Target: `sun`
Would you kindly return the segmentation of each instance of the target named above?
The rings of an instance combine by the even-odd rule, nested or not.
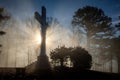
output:
[[[41,44],[41,36],[42,35],[38,34],[35,36],[35,40],[37,44]]]
[[[40,33],[36,33],[34,37],[34,43],[40,45],[41,45],[42,41],[42,37]],[[46,45],[49,46],[51,45],[51,38],[47,36],[46,37]]]

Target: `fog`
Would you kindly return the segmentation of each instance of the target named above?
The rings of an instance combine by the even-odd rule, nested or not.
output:
[[[36,37],[41,36],[40,34],[41,28],[40,30],[40,25],[34,17],[30,17],[32,18],[25,19],[24,21],[18,20],[20,19],[11,18],[11,19],[7,21],[3,21],[1,24],[0,29],[1,30],[6,32],[6,34],[0,37],[0,42],[3,46],[2,49],[2,53],[0,55],[0,67],[23,67],[28,65],[37,60],[37,56],[39,55],[40,51],[40,45]],[[49,57],[49,52],[59,46],[61,46],[65,45],[67,47],[72,47],[80,45],[80,42],[78,37],[79,35],[74,36],[75,33],[73,32],[72,28],[63,26],[59,24],[52,22],[49,26],[47,30],[46,41],[47,50],[47,54]],[[83,46],[85,46],[84,44]]]
[[[0,31],[4,31],[7,33],[4,35],[0,36],[0,44],[2,44],[2,46],[0,49],[2,51],[0,54],[0,67],[24,67],[28,65],[37,60],[37,56],[39,56],[40,52],[40,40],[39,42],[37,38],[40,37],[41,39],[41,33],[40,35],[41,27],[40,29],[41,25],[38,22],[34,17],[34,5],[32,4],[32,0],[17,0],[15,1],[15,5],[13,7],[13,4],[10,4],[11,1],[6,0],[6,4],[4,5],[5,4],[1,2],[0,5],[1,5],[0,7],[5,7],[7,12],[3,14],[9,14],[11,18],[9,20],[5,20],[0,23]],[[74,28],[71,26],[65,26],[65,24],[57,23],[56,23],[53,21],[52,21],[47,30],[46,39],[46,43],[47,55],[49,58],[50,51],[56,48],[56,47],[65,45],[67,47],[71,47],[80,46],[86,49],[86,35],[85,31],[81,32],[82,31],[78,28]],[[90,51],[88,52],[92,55],[93,61],[93,65],[92,69],[95,70],[109,72],[117,72],[118,70],[117,63],[117,59],[114,55],[112,60],[108,59],[108,57],[105,59],[102,58],[105,56],[100,57],[99,52],[100,54],[100,50],[96,50],[94,51]],[[60,17],[61,17],[63,21],[62,23],[66,23],[65,21],[64,13],[62,12],[57,9],[57,13],[55,13],[55,16],[59,16],[62,13],[63,13]],[[112,66],[112,70],[114,71],[111,71],[111,64]],[[10,7],[5,5],[11,5]],[[67,13],[65,16],[68,16]],[[49,17],[51,16],[46,16]],[[59,11],[59,15],[58,13]],[[107,54],[106,52],[105,54]],[[62,8],[61,9],[62,11]],[[58,20],[59,22],[59,19]]]

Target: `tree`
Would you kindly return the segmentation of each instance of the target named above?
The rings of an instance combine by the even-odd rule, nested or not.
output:
[[[46,21],[48,25],[49,26],[54,25],[52,24],[57,25],[59,24],[59,23],[58,19],[53,17],[47,17],[47,21]]]
[[[5,14],[5,9],[4,8],[0,8],[0,22],[4,20],[6,20],[10,19],[10,16],[6,15]]]
[[[57,65],[55,64],[60,63],[60,66],[63,67],[64,66],[64,62],[66,59],[68,55],[68,48],[67,48],[64,46],[60,47],[59,47],[55,49],[50,52],[50,57],[52,60],[53,64]]]
[[[4,31],[0,31],[0,36],[5,35],[7,33]]]
[[[72,25],[74,26],[78,26],[84,28],[85,32],[86,30],[87,40],[87,47],[89,51],[91,49],[89,49],[90,47],[90,42],[91,42],[93,38],[99,38],[99,36],[95,33],[104,32],[106,34],[109,32],[111,23],[111,18],[105,15],[102,9],[97,8],[95,7],[88,6],[81,8],[76,11],[74,17],[73,15]]]
[[[120,36],[116,38],[112,38],[111,41],[110,39],[111,45],[110,49],[109,49],[112,54],[116,55],[118,62],[118,71],[120,74],[120,45],[119,40],[120,42]]]
[[[116,55],[118,60],[118,71],[120,74],[120,48],[119,50],[120,46],[120,41],[119,43],[120,39],[120,34],[119,37],[115,37],[111,39],[110,38],[110,42],[109,40],[111,46],[109,50],[111,53]],[[117,29],[118,30],[114,32],[120,31],[120,22],[116,24],[115,26]],[[119,18],[119,22],[120,20],[120,16],[117,18]]]
[[[5,15],[5,9],[4,8],[0,8],[0,25],[3,20],[8,20],[10,17],[11,16]],[[2,36],[6,34],[6,32],[2,30],[0,30],[0,36]],[[4,45],[0,44],[0,48]],[[0,55],[2,52],[2,50],[0,50]]]
[[[119,23],[114,26],[119,30],[120,30],[120,22]],[[120,16],[117,18],[119,18],[119,22],[120,20]]]
[[[70,58],[73,63],[73,67],[76,69],[90,69],[92,65],[92,56],[88,53],[89,52],[84,49],[85,48],[78,47],[74,47],[76,48],[73,48],[72,52],[71,50]]]
[[[0,8],[0,22],[4,21],[2,20],[6,20],[10,19],[10,16],[6,15],[5,13],[5,9],[4,8]],[[7,33],[4,31],[0,30],[0,36],[5,35]]]
[[[73,66],[71,66],[75,69],[82,69],[80,68],[85,69],[90,69],[92,65],[92,56],[88,53],[89,52],[84,49],[85,48],[77,47],[73,47],[75,48],[71,47],[68,48],[64,46],[60,47],[59,47],[55,49],[50,52],[50,58],[52,59],[53,63],[55,66],[54,66],[55,68],[56,64],[60,63],[60,67],[65,67],[67,66],[63,63],[67,61],[66,60],[69,58],[71,63],[73,63]]]
[[[109,50],[112,54],[116,55],[118,62],[118,71],[120,74],[120,48],[119,50],[120,46],[120,42],[119,44],[120,39],[120,35],[117,37],[113,37],[115,38],[110,39],[110,41],[109,41],[111,46]],[[120,31],[120,22],[119,22],[115,25],[117,31],[114,32]],[[120,16],[119,17],[118,16],[119,20],[120,21]]]
[[[0,36],[7,34],[5,33],[7,32],[1,31],[0,31]],[[2,47],[2,44],[0,44],[0,48]],[[2,51],[0,49],[0,51],[0,55]]]

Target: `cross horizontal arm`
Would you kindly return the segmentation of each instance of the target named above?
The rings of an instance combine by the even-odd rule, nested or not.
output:
[[[41,23],[43,26],[43,23],[44,25],[43,20],[41,16],[38,12],[37,13],[36,11],[34,16],[39,23],[40,21],[40,25]]]

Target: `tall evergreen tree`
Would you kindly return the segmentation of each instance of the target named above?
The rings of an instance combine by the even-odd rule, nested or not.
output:
[[[82,8],[81,8],[76,11],[73,17],[72,24],[74,26],[78,26],[84,28],[85,32],[86,30],[87,40],[87,49],[90,50],[90,43],[95,39],[100,39],[101,37],[102,36],[98,36],[97,33],[103,32],[104,34],[108,34],[110,29],[111,22],[111,18],[105,15],[103,10],[95,7],[87,6]]]

